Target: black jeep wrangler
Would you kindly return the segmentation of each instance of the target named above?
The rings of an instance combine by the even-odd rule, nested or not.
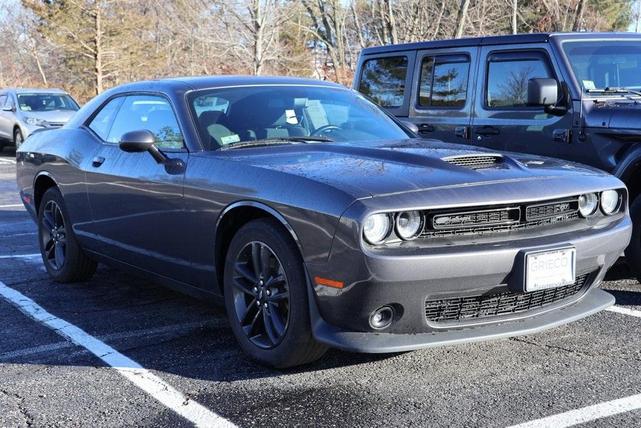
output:
[[[560,33],[556,34],[530,34],[436,41],[368,48],[362,51],[353,86],[408,124],[421,136],[501,150],[524,152],[562,158],[594,166],[614,174],[625,182],[629,188],[631,213],[635,225],[631,244],[626,252],[629,265],[641,279],[641,35],[632,33]]]

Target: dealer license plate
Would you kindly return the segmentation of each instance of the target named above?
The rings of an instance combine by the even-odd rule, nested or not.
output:
[[[528,253],[526,255],[526,284],[525,291],[529,292],[564,286],[575,283],[576,277],[576,252],[575,248],[563,248],[561,249]]]

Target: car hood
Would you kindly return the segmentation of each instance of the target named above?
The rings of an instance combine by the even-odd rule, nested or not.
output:
[[[566,161],[514,153],[499,153],[467,146],[445,143],[433,140],[410,139],[406,140],[354,143],[316,143],[227,150],[218,153],[230,158],[262,168],[266,168],[315,180],[352,193],[355,197],[380,196],[434,188],[478,184],[486,182],[533,181],[549,178],[565,179],[579,175],[602,176],[608,175],[598,170]],[[486,168],[478,169],[464,165],[470,156],[482,156],[485,160],[496,157],[497,163]]]
[[[70,119],[76,112],[71,110],[55,110],[51,111],[30,111],[22,112],[24,117],[33,117],[39,119],[45,120],[52,123],[67,123]]]

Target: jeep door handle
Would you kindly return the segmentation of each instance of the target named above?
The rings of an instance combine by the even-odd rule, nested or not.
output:
[[[428,133],[436,131],[434,126],[430,124],[422,123],[423,124],[418,124],[419,133]]]
[[[104,157],[98,156],[96,158],[95,156],[92,162],[93,167],[99,167],[104,163],[105,159]]]
[[[483,126],[475,130],[476,134],[484,136],[495,135],[499,135],[500,133],[500,129],[492,126]]]

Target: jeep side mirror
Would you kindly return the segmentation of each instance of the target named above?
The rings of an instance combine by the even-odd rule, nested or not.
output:
[[[528,81],[527,101],[529,106],[543,106],[541,107],[555,106],[559,99],[559,84],[555,79],[547,78],[533,78]]]
[[[414,123],[410,121],[406,120],[401,120],[402,124],[408,129],[415,134],[417,134],[419,133],[419,129],[417,125]]]
[[[13,112],[15,112],[15,108],[12,106],[8,106],[6,105],[2,107],[2,111]]]
[[[151,131],[145,130],[137,130],[128,132],[122,135],[119,145],[120,149],[126,152],[130,153],[149,152],[156,162],[160,164],[164,164],[168,158],[155,146],[155,136]]]

